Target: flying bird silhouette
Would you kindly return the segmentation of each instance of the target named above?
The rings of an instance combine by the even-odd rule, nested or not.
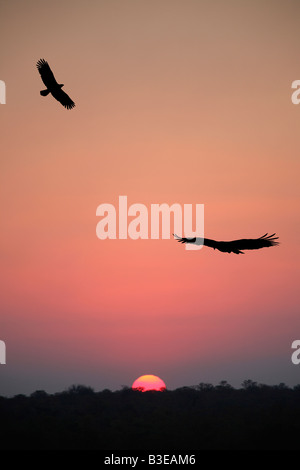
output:
[[[62,104],[65,108],[70,109],[74,108],[75,104],[69,96],[62,90],[63,84],[58,84],[50,67],[47,61],[40,59],[36,65],[41,76],[43,82],[47,88],[39,92],[43,96],[47,96],[50,92],[54,98]]]
[[[222,252],[240,254],[244,254],[242,250],[254,250],[272,246],[276,246],[280,243],[276,241],[279,237],[274,237],[275,233],[271,235],[266,234],[256,239],[242,239],[230,241],[217,241],[206,238],[202,239],[198,238],[182,238],[174,234],[173,234],[179,243],[193,243],[200,244],[203,240],[203,245],[216,249]]]

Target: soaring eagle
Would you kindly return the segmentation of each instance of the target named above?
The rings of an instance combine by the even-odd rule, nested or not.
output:
[[[71,99],[62,89],[65,84],[58,84],[50,67],[47,61],[40,59],[36,65],[41,76],[43,82],[47,88],[39,92],[43,96],[47,96],[49,93],[67,109],[71,109],[75,107],[75,103]]]
[[[256,239],[242,239],[230,241],[217,241],[210,239],[206,238],[202,239],[192,238],[182,238],[174,234],[173,234],[177,241],[181,243],[196,243],[203,240],[203,245],[216,249],[222,252],[240,254],[244,254],[242,250],[253,250],[260,249],[266,247],[275,246],[280,243],[276,241],[279,237],[274,237],[275,233],[271,235],[266,234]]]

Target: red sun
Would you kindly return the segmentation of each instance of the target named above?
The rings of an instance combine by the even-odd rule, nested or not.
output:
[[[143,375],[136,379],[133,384],[132,387],[133,390],[138,390],[143,392],[153,390],[158,391],[162,391],[166,389],[166,386],[163,380],[158,377],[154,375]]]

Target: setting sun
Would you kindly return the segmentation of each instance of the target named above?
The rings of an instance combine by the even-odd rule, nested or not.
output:
[[[133,384],[132,387],[133,390],[138,390],[143,392],[152,390],[161,391],[165,390],[166,386],[163,380],[158,377],[154,375],[143,375],[136,379]]]

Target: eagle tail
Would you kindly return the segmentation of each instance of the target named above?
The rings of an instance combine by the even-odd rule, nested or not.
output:
[[[40,91],[40,95],[45,96],[47,96],[50,92],[51,91],[47,89],[45,90]]]

